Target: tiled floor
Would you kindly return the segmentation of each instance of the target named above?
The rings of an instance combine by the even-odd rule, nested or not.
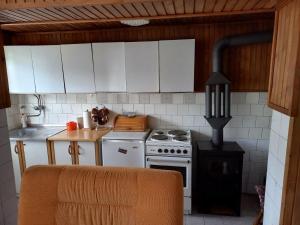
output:
[[[241,217],[235,217],[221,216],[209,215],[199,214],[195,211],[192,215],[186,216],[185,217],[185,225],[252,225],[255,217],[256,216],[258,211],[259,211],[259,207],[257,197],[255,196],[244,195],[242,198]]]

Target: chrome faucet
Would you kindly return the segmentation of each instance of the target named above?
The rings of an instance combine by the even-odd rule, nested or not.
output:
[[[32,107],[35,111],[39,111],[38,112],[37,114],[26,114],[26,118],[25,119],[27,124],[28,122],[28,120],[27,119],[31,117],[36,117],[40,116],[43,110],[45,110],[45,105],[43,103],[41,95],[37,94],[39,95],[34,94],[34,95],[37,99],[37,105]],[[27,107],[24,105],[23,105],[19,108],[24,109]],[[23,113],[22,114],[23,116]]]

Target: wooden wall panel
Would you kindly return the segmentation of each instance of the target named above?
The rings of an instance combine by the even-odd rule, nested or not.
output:
[[[296,102],[300,92],[300,65],[299,61],[300,41],[300,0],[293,0],[283,6],[278,10],[276,14],[275,33],[273,42],[272,59],[272,63],[270,73],[269,102],[270,107],[294,117],[297,113],[298,109]]]
[[[4,36],[2,32],[0,30],[0,109],[9,108],[11,105],[9,91],[7,74],[6,70],[6,66],[4,52],[4,47],[3,49],[4,43]]]
[[[213,44],[219,39],[225,36],[268,30],[273,30],[273,19],[265,19],[263,20],[256,20],[239,22],[223,23],[198,24],[159,26],[132,28],[104,29],[100,30],[86,31],[51,32],[45,33],[18,33],[12,34],[6,44],[17,45],[63,44],[95,42],[137,41],[147,41],[192,38],[196,38],[195,77],[195,91],[204,91],[204,84],[211,72],[211,61]],[[224,52],[224,72],[228,78],[232,81],[232,87],[234,91],[267,91],[271,52],[271,43],[269,44],[260,44],[229,49]]]

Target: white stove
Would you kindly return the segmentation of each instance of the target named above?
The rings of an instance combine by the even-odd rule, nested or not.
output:
[[[146,141],[146,168],[158,169],[171,170],[177,171],[181,173],[183,178],[184,194],[184,214],[191,214],[191,191],[192,187],[191,183],[192,177],[192,149],[191,130],[153,130],[149,136]]]
[[[190,130],[153,130],[146,141],[146,155],[160,155],[167,156],[188,157],[192,157],[192,151],[191,134]]]

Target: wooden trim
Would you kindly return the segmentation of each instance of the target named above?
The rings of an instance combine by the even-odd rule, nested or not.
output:
[[[8,30],[13,29],[16,27],[22,27],[38,25],[40,26],[61,25],[68,25],[87,24],[115,22],[122,20],[148,19],[151,20],[172,19],[186,18],[203,17],[218,16],[235,15],[244,14],[248,14],[267,13],[274,12],[274,10],[272,9],[260,9],[256,10],[239,11],[223,12],[203,13],[187,14],[175,15],[157,16],[153,16],[128,18],[124,18],[120,19],[121,18],[100,19],[78,20],[72,20],[52,21],[32,22],[16,23],[6,24],[2,24],[1,27],[2,30]]]
[[[100,153],[101,149],[101,144],[100,146],[99,141],[96,141],[95,144],[95,162],[97,166],[102,166],[102,154]]]
[[[5,57],[4,50],[4,35],[2,31],[0,29],[0,88],[1,86],[0,93],[0,109],[9,108],[11,105],[9,90],[8,78],[7,74]]]
[[[51,165],[55,164],[55,158],[53,158],[54,156],[53,152],[54,152],[53,144],[54,143],[48,140],[47,141],[47,150],[48,160],[48,164]]]
[[[28,9],[35,8],[54,7],[83,6],[96,5],[117,4],[134,3],[138,3],[151,2],[162,1],[160,0],[150,0],[152,1],[146,0],[83,0],[85,1],[79,0],[70,0],[66,1],[62,0],[36,1],[26,1],[22,0],[20,1],[9,1],[5,3],[1,3],[0,6],[0,10],[9,9]]]
[[[278,21],[279,15],[277,11],[275,13],[274,29],[273,34],[272,47],[271,54],[270,71],[269,80],[268,97],[268,103],[271,108],[276,106],[271,103],[271,99],[273,84],[274,72],[276,53],[277,40],[278,30]]]
[[[72,164],[77,165],[79,164],[79,154],[80,154],[79,150],[79,146],[77,141],[73,141],[75,142],[71,142],[71,146],[72,158]]]
[[[278,106],[278,105],[271,102],[268,102],[268,106],[271,108],[276,110],[287,115],[291,114],[290,113],[288,109]]]
[[[16,144],[17,144],[18,152],[18,156],[20,168],[21,176],[22,176],[25,171],[26,167],[26,163],[24,150],[24,146],[23,141],[17,141]]]

